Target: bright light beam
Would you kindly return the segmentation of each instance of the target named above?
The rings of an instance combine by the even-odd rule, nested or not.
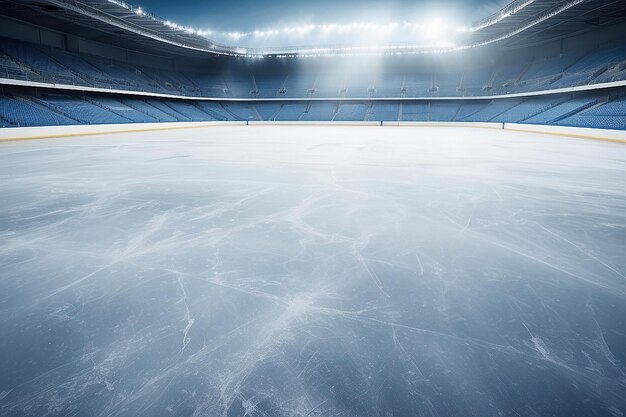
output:
[[[444,33],[447,26],[441,19],[437,18],[432,18],[423,25],[424,34],[431,40],[437,40],[441,39],[441,38]]]

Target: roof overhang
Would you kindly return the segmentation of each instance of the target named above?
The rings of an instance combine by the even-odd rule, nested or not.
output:
[[[379,55],[400,55],[442,53],[495,44],[511,47],[521,47],[568,36],[605,25],[626,21],[626,0],[516,0],[497,13],[474,23],[461,45],[435,48],[410,42],[376,45],[350,45],[304,46],[281,48],[245,48],[219,44],[200,34],[152,15],[139,8],[118,0],[5,0],[0,3],[0,13],[44,27],[96,41],[131,49],[183,55],[197,55],[228,56],[252,58],[269,57]]]

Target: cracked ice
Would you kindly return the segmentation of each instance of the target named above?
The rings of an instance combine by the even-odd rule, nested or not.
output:
[[[623,416],[626,409],[626,148],[622,145],[491,130],[446,128],[310,127],[241,126],[6,143],[0,146],[0,416],[441,416]]]

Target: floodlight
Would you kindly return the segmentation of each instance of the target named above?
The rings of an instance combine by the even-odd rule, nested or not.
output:
[[[446,28],[446,24],[442,20],[438,18],[433,18],[424,24],[423,27],[425,34],[431,39],[435,39],[440,38]]]

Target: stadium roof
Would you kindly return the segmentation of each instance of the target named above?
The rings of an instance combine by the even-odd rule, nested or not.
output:
[[[515,0],[498,12],[475,23],[469,27],[461,45],[431,47],[410,42],[375,45],[323,45],[257,49],[219,44],[210,39],[204,34],[149,14],[143,9],[118,0],[4,0],[0,4],[0,14],[91,40],[132,49],[182,54],[223,55],[252,57],[269,56],[399,54],[411,54],[456,50],[496,43],[508,46],[522,46],[562,37],[592,29],[598,26],[626,21],[626,0]]]

